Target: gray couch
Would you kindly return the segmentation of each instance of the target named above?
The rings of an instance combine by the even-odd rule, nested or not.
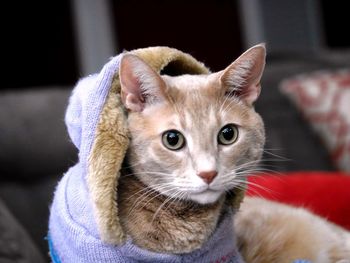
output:
[[[57,181],[68,167],[76,161],[76,153],[67,135],[64,123],[64,114],[71,88],[47,87],[45,88],[36,88],[19,91],[4,91],[0,95],[0,197],[8,208],[7,214],[11,213],[19,222],[12,224],[12,219],[0,217],[0,226],[5,226],[5,219],[12,227],[0,229],[6,232],[13,232],[0,236],[0,244],[4,235],[12,236],[12,242],[17,249],[11,249],[15,260],[7,262],[15,262],[16,253],[26,256],[34,252],[27,251],[36,249],[45,262],[48,261],[47,252],[47,247],[45,238],[47,230],[48,211],[55,186]],[[0,246],[0,263],[2,253],[9,253],[7,247]],[[28,257],[27,261],[23,260],[19,262],[41,262]],[[21,226],[18,232],[13,231],[16,225]],[[6,209],[1,205],[0,210]],[[17,239],[13,236],[18,234]]]
[[[262,93],[256,105],[256,109],[263,117],[266,127],[266,133],[267,139],[265,148],[275,154],[282,156],[287,160],[283,161],[283,159],[278,160],[273,155],[265,154],[266,159],[274,159],[274,161],[265,161],[272,166],[275,170],[282,171],[309,170],[333,170],[335,169],[330,160],[328,153],[319,138],[310,128],[301,115],[287,98],[279,92],[279,84],[284,79],[298,74],[311,72],[317,70],[333,70],[343,68],[350,68],[350,50],[345,51],[331,52],[326,52],[316,55],[308,54],[302,55],[294,54],[270,56],[267,61],[267,65],[262,82]]]
[[[76,151],[67,136],[64,124],[64,113],[72,87],[47,87],[28,89],[17,91],[4,91],[0,93],[0,233],[0,262],[43,262],[48,261],[46,239],[49,207],[57,181],[67,169],[71,165],[75,163],[77,157]],[[304,73],[319,69],[327,69],[345,67],[350,67],[350,53],[324,54],[316,56],[270,56],[262,83],[263,87],[262,94],[256,105],[257,110],[265,120],[267,136],[266,150],[274,154],[266,153],[264,157],[264,165],[273,170],[282,171],[305,170],[334,170],[326,151],[317,137],[294,107],[278,90],[278,85],[281,80],[297,73]],[[285,159],[278,158],[274,155],[282,155]]]

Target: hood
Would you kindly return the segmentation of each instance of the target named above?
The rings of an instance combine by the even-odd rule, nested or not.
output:
[[[87,185],[92,200],[95,217],[102,240],[112,244],[119,244],[126,238],[119,224],[116,194],[119,172],[129,144],[129,136],[126,121],[126,113],[120,98],[120,87],[118,69],[122,54],[109,61],[98,75],[89,76],[78,83],[70,99],[65,119],[70,137],[79,151],[79,160],[86,176]],[[150,65],[155,71],[173,75],[188,74],[208,74],[209,70],[201,63],[197,61],[191,56],[178,50],[166,47],[150,47],[131,51]]]

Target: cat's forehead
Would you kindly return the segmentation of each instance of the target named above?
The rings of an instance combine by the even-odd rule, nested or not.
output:
[[[182,125],[191,127],[196,123],[200,126],[216,123],[218,119],[225,119],[229,116],[238,119],[246,109],[237,99],[225,97],[225,90],[220,83],[220,72],[206,75],[183,75],[174,77],[166,76],[162,76],[168,88],[167,90],[168,96],[168,105],[173,111],[173,116],[181,120]]]
[[[162,77],[167,85],[167,86],[171,88],[175,88],[180,91],[184,92],[193,91],[203,91],[207,89],[213,88],[213,86],[217,85],[217,74],[211,74],[207,75],[192,75],[170,76],[162,76]]]
[[[151,119],[149,127],[155,128],[156,133],[169,129],[176,129],[185,130],[193,132],[197,131],[202,132],[204,126],[207,131],[212,130],[216,130],[226,123],[235,123],[240,124],[244,118],[247,109],[237,100],[227,97],[219,81],[218,74],[215,73],[207,75],[183,75],[174,77],[166,76],[161,76],[167,86],[165,99],[164,103],[155,104],[145,108],[144,115]]]
[[[223,91],[220,87],[219,79],[215,73],[214,74],[204,75],[183,75],[174,77],[162,76],[167,86],[168,102],[178,104],[175,106],[179,107],[179,106],[185,110],[187,109],[191,111],[205,111],[209,107],[215,107],[220,101],[220,97],[222,99]]]

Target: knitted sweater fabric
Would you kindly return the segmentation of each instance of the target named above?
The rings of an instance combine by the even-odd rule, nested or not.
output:
[[[56,263],[83,262],[87,263],[94,262],[119,262],[123,263],[144,262],[171,262],[175,263],[186,262],[208,262],[239,263],[243,261],[236,248],[232,220],[233,212],[228,211],[221,219],[216,230],[206,243],[201,248],[190,253],[182,254],[167,254],[157,253],[143,249],[135,245],[129,236],[123,245],[112,245],[103,242],[100,237],[97,224],[95,219],[87,182],[88,164],[88,158],[94,141],[97,124],[114,76],[118,72],[121,55],[113,58],[105,65],[100,73],[86,77],[80,81],[74,89],[70,98],[65,119],[70,138],[79,151],[79,160],[77,164],[69,169],[60,181],[56,189],[50,211],[49,228],[49,243],[51,258]]]

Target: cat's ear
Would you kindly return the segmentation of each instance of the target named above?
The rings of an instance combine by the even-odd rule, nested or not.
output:
[[[143,60],[136,56],[131,54],[125,54],[122,58],[120,63],[119,74],[121,86],[121,95],[122,101],[125,107],[130,110],[140,112],[144,110],[146,103],[151,103],[158,100],[162,97],[165,84],[160,75],[156,72],[147,64]]]
[[[259,96],[261,88],[260,82],[265,65],[266,50],[264,44],[259,44],[249,49],[245,52],[223,71],[220,78],[222,84],[226,91],[225,91],[228,96],[234,96],[244,101],[249,105],[253,104]]]

